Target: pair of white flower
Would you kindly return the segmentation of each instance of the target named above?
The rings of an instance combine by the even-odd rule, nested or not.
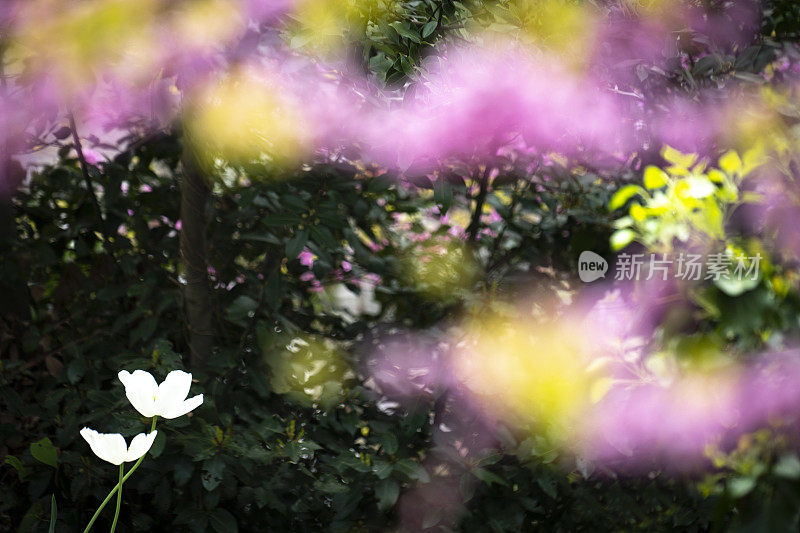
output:
[[[160,386],[151,374],[142,370],[136,370],[132,374],[123,370],[117,375],[125,387],[126,396],[137,411],[144,416],[150,418],[157,416],[168,419],[176,418],[188,413],[203,403],[203,394],[187,399],[192,379],[192,374],[177,370],[170,372]],[[80,434],[89,444],[92,450],[98,457],[115,465],[135,461],[143,456],[150,450],[157,435],[157,431],[153,430],[149,434],[141,433],[135,436],[128,447],[122,434],[103,434],[86,427],[81,430]]]

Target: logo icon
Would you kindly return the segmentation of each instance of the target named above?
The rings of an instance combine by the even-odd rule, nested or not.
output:
[[[578,269],[578,273],[581,280],[586,283],[592,282],[600,278],[604,278],[608,268],[608,263],[603,257],[591,251],[584,251],[579,255]]]

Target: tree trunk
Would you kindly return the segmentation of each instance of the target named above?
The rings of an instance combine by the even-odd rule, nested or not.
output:
[[[26,322],[30,320],[30,295],[24,267],[12,251],[17,240],[17,228],[13,203],[12,199],[25,177],[25,172],[19,163],[12,159],[15,149],[23,137],[23,132],[18,130],[18,125],[0,116],[0,255],[7,263],[0,285],[0,317],[15,317]],[[0,100],[8,99],[8,90],[4,68],[6,48],[0,44]],[[0,26],[0,34],[5,34],[8,28]]]
[[[181,163],[182,176],[180,185],[181,195],[181,218],[180,251],[183,262],[185,324],[188,332],[191,368],[202,369],[211,357],[214,340],[214,316],[213,299],[208,278],[208,266],[205,234],[206,230],[206,208],[210,195],[210,190],[204,179],[196,157],[190,146],[186,145]]]
[[[12,161],[6,146],[0,145],[0,255],[7,263],[0,284],[0,316],[7,318],[13,317],[26,322],[30,320],[30,294],[28,288],[28,281],[24,274],[27,270],[14,255],[13,251],[17,236],[17,230],[12,199],[24,176],[24,172],[20,166]]]

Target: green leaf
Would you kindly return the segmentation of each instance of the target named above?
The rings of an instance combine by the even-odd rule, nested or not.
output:
[[[21,461],[16,457],[12,455],[6,455],[4,463],[13,467],[17,471],[20,482],[27,475],[27,471]]]
[[[256,233],[250,232],[248,233],[243,233],[236,237],[236,240],[250,241],[259,242],[263,242],[273,244],[279,244],[280,242],[274,235],[267,233]]]
[[[377,461],[374,464],[374,469],[376,476],[380,479],[385,479],[393,472],[393,467],[391,463],[385,462],[381,462]]]
[[[57,506],[55,497],[54,493],[51,498],[51,514],[49,528],[49,533],[54,533],[57,519]]]
[[[507,481],[490,471],[486,469],[478,467],[471,470],[472,474],[480,480],[490,485],[493,484],[498,484],[504,486],[508,486]]]
[[[644,174],[644,186],[648,189],[656,189],[665,186],[668,182],[668,176],[664,171],[657,167],[651,165],[646,168]]]
[[[698,60],[693,69],[693,76],[702,76],[711,73],[722,65],[722,61],[720,56],[716,54],[709,54]]]
[[[36,442],[35,442],[30,445],[30,451],[33,457],[39,461],[56,469],[57,463],[58,451],[49,438],[46,437]]]
[[[730,495],[734,498],[739,498],[749,494],[755,486],[756,482],[754,478],[750,477],[740,477],[728,481],[727,485]]]
[[[632,226],[634,222],[633,218],[629,216],[625,216],[616,220],[612,223],[612,227],[616,229],[620,229],[625,228]]]
[[[792,479],[796,479],[800,478],[800,459],[795,455],[784,455],[778,460],[773,469],[773,473],[777,476]]]
[[[159,431],[157,434],[153,444],[149,451],[150,455],[155,458],[159,457],[162,453],[165,447],[166,439],[164,431]]]
[[[384,511],[391,508],[395,503],[399,497],[400,489],[398,482],[393,479],[386,479],[377,483],[375,487],[375,494],[378,500],[378,506],[379,510]]]
[[[636,222],[640,222],[647,218],[647,212],[641,205],[637,204],[632,204],[629,212],[632,220]]]
[[[229,512],[222,508],[218,507],[213,509],[209,515],[209,522],[214,531],[218,533],[238,533],[238,526],[235,517]]]
[[[391,25],[397,32],[400,35],[407,38],[416,43],[421,43],[420,36],[408,28],[408,27],[404,22],[397,21],[391,24]]]
[[[173,477],[176,485],[181,486],[186,484],[192,476],[194,469],[193,463],[185,459],[174,462],[173,467]]]
[[[131,333],[130,342],[133,343],[139,340],[146,341],[152,336],[155,331],[158,324],[158,317],[152,316],[141,322]]]
[[[253,299],[245,295],[243,295],[236,298],[227,310],[227,318],[230,322],[243,326],[250,317],[250,313],[254,312],[258,308],[258,303]]]
[[[556,484],[554,480],[550,478],[545,478],[539,477],[537,479],[537,483],[542,490],[546,494],[553,499],[557,499],[557,493]]]
[[[616,192],[609,203],[609,211],[613,211],[625,205],[627,201],[637,194],[646,198],[646,191],[638,185],[631,184],[623,187]]]
[[[467,502],[473,498],[476,488],[477,484],[469,474],[465,474],[460,477],[459,483],[459,491],[462,497],[463,502]]]
[[[705,176],[690,176],[684,180],[688,184],[688,188],[686,191],[687,196],[698,199],[705,198],[712,195],[717,190],[715,185]]]
[[[340,247],[330,230],[326,227],[319,225],[311,227],[311,235],[313,238],[315,243],[322,245],[327,251],[331,252]]]
[[[617,231],[613,233],[610,239],[611,246],[613,251],[618,251],[625,247],[633,241],[637,235],[633,230],[625,228]]]
[[[396,453],[399,447],[397,437],[392,433],[387,433],[383,435],[381,440],[383,448],[385,452],[391,455]]]
[[[309,236],[309,230],[306,228],[298,230],[295,234],[286,244],[286,257],[291,260],[297,257],[300,252],[301,252],[307,241]]]
[[[202,486],[208,491],[212,491],[222,482],[225,465],[223,460],[218,457],[213,458],[205,461],[201,475]]]
[[[735,175],[741,172],[743,165],[741,159],[736,151],[730,150],[719,158],[719,167],[729,175]]]
[[[661,156],[675,167],[683,169],[687,169],[694,164],[697,159],[697,154],[685,154],[666,144],[662,149]]]
[[[438,20],[431,20],[423,26],[422,35],[423,39],[429,36],[435,31],[438,26]]]
[[[290,226],[301,223],[302,219],[299,215],[295,214],[274,213],[266,216],[261,219],[261,223],[267,226]]]
[[[283,280],[278,270],[274,270],[269,275],[264,290],[264,300],[269,308],[275,310],[279,308],[284,294]]]
[[[718,279],[714,279],[713,282],[719,289],[729,296],[735,297],[754,289],[760,284],[760,276],[754,278],[748,277],[737,278],[732,276],[727,278],[723,277]]]
[[[74,384],[81,380],[85,374],[88,368],[87,361],[83,358],[75,358],[67,367],[67,377],[70,383]]]
[[[404,459],[395,463],[395,470],[402,473],[407,476],[409,479],[418,481],[422,483],[427,483],[430,481],[430,477],[424,466],[413,460],[409,459]]]

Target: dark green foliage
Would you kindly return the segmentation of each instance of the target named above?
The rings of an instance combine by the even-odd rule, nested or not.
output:
[[[194,373],[206,402],[190,416],[159,423],[160,434],[148,458],[126,485],[121,530],[153,529],[168,524],[197,531],[255,531],[375,530],[394,523],[401,494],[417,484],[433,483],[430,415],[437,409],[434,397],[387,413],[377,408],[378,395],[363,386],[356,341],[373,325],[367,321],[348,322],[326,310],[300,275],[309,269],[295,258],[304,247],[317,256],[312,270],[319,280],[331,279],[347,253],[354,274],[383,276],[384,322],[428,329],[475,298],[478,286],[498,280],[504,286],[539,264],[569,269],[570,255],[588,238],[608,242],[607,188],[590,185],[597,177],[573,177],[557,165],[547,171],[564,179],[521,185],[509,160],[492,162],[512,179],[497,178],[484,197],[507,222],[494,223],[494,233],[477,233],[477,276],[446,299],[432,298],[426,288],[410,284],[399,259],[408,248],[392,228],[393,213],[415,214],[434,208],[469,211],[467,174],[450,167],[447,190],[420,188],[344,161],[321,161],[280,180],[265,171],[218,180],[209,213],[208,241],[218,341],[207,371]],[[31,531],[48,528],[51,493],[59,503],[58,523],[81,528],[114,482],[115,471],[92,456],[77,432],[85,425],[130,436],[145,429],[147,423],[130,408],[115,374],[121,369],[146,368],[161,378],[171,369],[187,367],[176,223],[179,197],[175,182],[180,145],[171,137],[156,137],[91,170],[94,185],[103,184],[101,224],[91,208],[75,160],[66,158],[43,170],[15,200],[17,235],[5,244],[29,290],[30,319],[4,316],[2,389],[4,454],[2,524]],[[464,473],[463,527],[490,516],[495,529],[520,524],[567,523],[550,501],[578,486],[537,461],[522,467],[510,458]],[[356,371],[330,370],[341,386],[329,401],[281,391],[281,359],[296,336],[313,343],[335,342],[336,364]],[[590,524],[591,509],[607,492],[602,483],[560,505],[584,509],[568,524]],[[523,498],[514,503],[506,492],[516,485]],[[360,234],[384,246],[371,252]],[[536,228],[519,215],[541,218]],[[107,512],[97,526],[107,527]]]

